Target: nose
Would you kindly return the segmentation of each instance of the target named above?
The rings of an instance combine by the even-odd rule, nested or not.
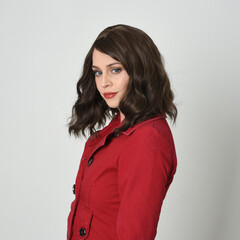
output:
[[[102,79],[101,84],[103,88],[105,88],[112,85],[112,83],[110,77],[107,73],[106,73],[102,75]]]

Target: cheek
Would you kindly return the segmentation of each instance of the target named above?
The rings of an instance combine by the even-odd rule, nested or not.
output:
[[[123,80],[122,84],[122,88],[125,92],[126,91],[129,83],[129,78],[127,78]]]
[[[96,81],[95,79],[95,84],[98,91],[100,91],[100,85],[99,81]]]
[[[120,80],[119,78],[120,81],[118,81],[119,85],[119,89],[120,88],[125,91],[126,91],[126,90],[128,86],[129,81],[129,77],[127,73],[125,71],[121,76]]]

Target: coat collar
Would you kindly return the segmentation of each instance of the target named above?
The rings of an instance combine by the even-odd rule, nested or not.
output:
[[[133,132],[138,128],[141,126],[153,121],[159,119],[166,118],[166,115],[163,116],[159,115],[155,117],[144,121],[140,123],[135,124],[133,127],[130,127],[126,130],[121,133],[128,136]]]
[[[97,149],[104,145],[108,137],[109,136],[114,132],[115,128],[119,128],[124,122],[124,119],[121,123],[120,120],[120,114],[115,115],[108,126],[99,131],[99,135],[94,137],[95,138],[89,138],[86,144],[88,147],[88,151],[87,151],[85,156],[84,157],[85,159],[89,159],[94,153]],[[127,136],[128,136],[141,126],[158,119],[166,118],[166,115],[163,116],[159,115],[158,116],[144,121],[140,123],[136,124],[132,127],[130,127],[125,131],[124,131],[121,133]]]
[[[111,121],[108,126],[99,131],[99,135],[90,140],[89,145],[94,144],[98,142],[102,145],[105,141],[108,136],[114,132],[115,128],[119,128],[124,123],[124,119],[121,123],[120,120],[120,114],[116,114]],[[128,136],[132,133],[138,128],[146,124],[155,120],[160,119],[166,118],[166,114],[162,115],[164,116],[159,115],[155,117],[136,124],[132,127],[130,127],[126,130],[121,133]]]
[[[92,138],[90,136],[87,142],[87,145],[93,145],[97,144],[97,147],[104,145],[105,142],[107,137],[114,132],[115,128],[117,128],[121,126],[120,120],[120,116],[118,113],[117,115],[113,117],[113,118],[107,126],[102,129],[98,131],[98,135],[97,135]]]

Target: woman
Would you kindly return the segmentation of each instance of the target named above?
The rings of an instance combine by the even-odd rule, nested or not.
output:
[[[75,136],[84,135],[86,130],[90,132],[90,136],[86,143],[74,187],[75,199],[72,203],[68,221],[68,239],[113,240],[151,240],[155,238],[162,203],[176,171],[177,162],[173,138],[166,119],[167,115],[175,122],[177,115],[177,109],[173,102],[174,97],[169,80],[162,63],[161,56],[157,48],[149,36],[139,29],[125,25],[116,25],[107,28],[101,32],[93,44],[86,57],[81,78],[77,84],[78,99],[73,107],[71,120],[69,124],[69,134],[73,132]],[[107,118],[111,119],[110,123],[100,131],[95,129],[104,126]]]

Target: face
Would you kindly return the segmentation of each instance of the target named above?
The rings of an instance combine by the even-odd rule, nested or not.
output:
[[[100,94],[106,102],[109,107],[114,108],[118,108],[121,100],[124,96],[126,92],[129,80],[129,76],[126,71],[123,67],[122,64],[108,55],[99,51],[96,49],[94,49],[92,57],[92,62],[93,64],[92,69],[95,75],[95,80],[97,88]]]

